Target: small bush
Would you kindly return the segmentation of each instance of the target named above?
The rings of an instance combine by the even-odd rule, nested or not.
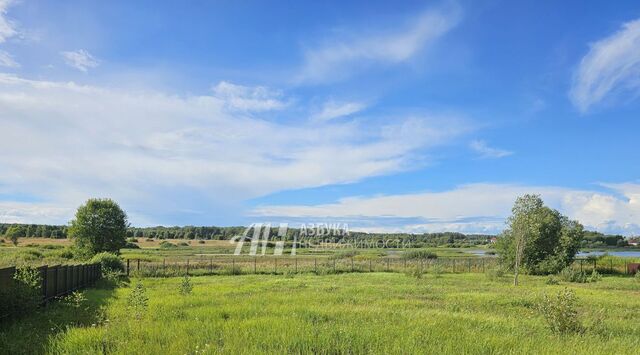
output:
[[[403,253],[401,258],[408,259],[437,259],[437,254],[434,253],[426,250],[412,250]]]
[[[188,295],[192,293],[193,287],[191,283],[189,275],[185,275],[182,280],[181,285],[179,290],[181,295]]]
[[[201,244],[205,244],[205,240],[200,239],[199,241],[198,239],[198,243]]]
[[[124,245],[123,249],[140,249],[140,246],[134,243],[128,242]]]
[[[602,278],[601,274],[596,270],[594,269],[592,273],[588,278],[588,282],[596,282],[601,280]]]
[[[126,241],[130,243],[137,243],[138,241],[138,239],[136,238],[127,238],[127,240]]]
[[[574,269],[570,267],[566,267],[568,268],[563,269],[558,275],[560,279],[566,282],[582,283],[586,283],[589,281],[588,278],[587,274],[581,271]]]
[[[24,267],[16,269],[11,286],[0,289],[0,319],[7,319],[13,316],[19,316],[30,312],[36,309],[42,300],[40,291],[41,287],[41,280],[40,273],[36,268],[30,267]]]
[[[80,308],[87,300],[83,292],[79,291],[74,291],[68,295],[63,299],[63,303],[68,306],[74,308]]]
[[[110,272],[123,272],[125,268],[123,260],[119,256],[112,253],[107,252],[104,252],[94,255],[90,261],[92,263],[100,263],[103,276]]]
[[[545,284],[550,285],[557,285],[559,284],[559,280],[555,277],[553,275],[549,275],[546,280],[545,283]]]
[[[182,247],[189,246],[189,243],[185,242],[180,242],[176,245]]]
[[[579,333],[583,332],[583,328],[579,320],[577,308],[577,299],[573,291],[566,288],[557,293],[555,296],[544,295],[542,300],[538,304],[538,311],[544,318],[549,328],[553,333],[560,334],[564,334]]]
[[[178,247],[174,244],[166,241],[162,241],[159,246],[163,249],[170,249]]]
[[[140,320],[144,315],[148,307],[148,297],[146,293],[146,289],[142,283],[138,281],[127,299],[127,308],[134,317],[135,319]]]

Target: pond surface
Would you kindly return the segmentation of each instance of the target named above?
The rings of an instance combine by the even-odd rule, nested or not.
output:
[[[577,257],[599,256],[602,255],[607,254],[612,256],[623,257],[640,257],[640,251],[582,251],[578,252]]]

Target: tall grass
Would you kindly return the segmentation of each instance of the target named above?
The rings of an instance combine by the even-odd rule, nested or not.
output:
[[[635,353],[640,345],[640,325],[634,321],[640,302],[635,296],[640,290],[640,284],[630,278],[608,277],[597,283],[584,284],[564,283],[558,286],[546,285],[544,277],[523,277],[521,287],[514,288],[507,283],[491,281],[481,274],[442,274],[439,278],[425,277],[419,279],[399,273],[352,273],[325,276],[297,275],[293,278],[277,275],[258,275],[194,277],[189,280],[193,287],[188,297],[179,294],[184,278],[142,279],[148,300],[148,308],[138,320],[126,307],[133,291],[131,287],[119,288],[104,308],[102,320],[93,326],[72,326],[53,335],[45,346],[50,354],[110,353],[132,354],[239,353],[245,354],[322,353],[367,353],[390,354],[423,353],[587,353]],[[575,293],[577,311],[586,323],[597,320],[596,309],[607,308],[601,332],[554,336],[543,317],[536,312],[540,290],[556,293],[566,287]],[[17,326],[3,331],[8,339],[25,337],[24,328]],[[88,291],[87,298],[95,297]]]

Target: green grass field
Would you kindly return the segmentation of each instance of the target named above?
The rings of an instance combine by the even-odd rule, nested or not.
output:
[[[79,308],[57,303],[2,330],[0,337],[0,353],[92,354],[97,353],[133,354],[270,353],[376,353],[380,354],[433,353],[469,354],[522,353],[588,353],[631,354],[640,349],[640,282],[630,277],[606,277],[597,283],[546,285],[544,277],[523,276],[522,286],[512,287],[509,278],[490,278],[483,274],[443,274],[439,277],[429,274],[419,279],[400,273],[350,273],[335,275],[298,275],[294,276],[262,275],[193,277],[193,294],[183,296],[178,292],[182,278],[143,279],[150,305],[140,321],[126,308],[131,287],[125,286],[113,290],[97,288],[85,291],[86,300]],[[600,317],[605,321],[597,327],[591,327],[584,334],[553,335],[534,308],[544,293],[553,293],[565,287],[574,289],[578,298],[580,320],[587,326]]]

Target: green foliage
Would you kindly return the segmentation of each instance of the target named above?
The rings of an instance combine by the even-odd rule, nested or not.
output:
[[[92,263],[100,263],[102,272],[103,276],[104,275],[111,272],[122,272],[126,269],[122,258],[115,254],[107,252],[103,252],[93,256],[90,261]]]
[[[439,263],[435,263],[431,266],[430,271],[434,276],[436,278],[440,278],[442,274],[444,271],[443,267]]]
[[[567,267],[561,271],[558,275],[560,279],[566,282],[581,283],[585,283],[589,282],[589,276],[585,272],[575,269],[571,267]]]
[[[557,285],[559,284],[559,280],[555,277],[553,275],[549,275],[546,280],[545,283],[545,284],[550,285]]]
[[[162,241],[159,246],[162,249],[170,249],[175,248],[178,246],[170,242],[166,241]]]
[[[85,304],[87,300],[83,292],[79,291],[73,291],[62,300],[64,304],[70,307],[75,308],[79,308]]]
[[[185,275],[182,280],[179,291],[181,295],[188,295],[192,293],[193,287],[189,275]]]
[[[42,300],[41,293],[41,280],[40,273],[36,268],[30,267],[21,267],[16,269],[14,274],[13,281],[8,287],[2,287],[0,290],[0,317],[7,317],[9,318],[26,314],[35,310]]]
[[[422,279],[425,273],[425,271],[422,267],[418,266],[415,267],[411,268],[405,273],[408,275],[408,276],[416,278],[418,280]]]
[[[91,256],[104,251],[114,253],[118,253],[121,248],[125,246],[128,223],[126,214],[115,202],[109,199],[89,199],[85,204],[79,207],[69,229],[69,236],[73,239],[78,250],[87,256]]]
[[[573,221],[562,215],[557,211],[546,207],[538,195],[525,195],[517,199],[512,210],[512,215],[508,220],[508,227],[503,233],[496,244],[502,265],[510,269],[514,268],[517,257],[517,246],[521,244],[522,250],[521,266],[524,271],[533,274],[546,274],[558,272],[572,263],[579,248],[584,233],[583,228],[577,221]]]
[[[132,290],[127,299],[127,309],[133,316],[136,320],[140,320],[144,315],[148,307],[148,298],[146,289],[140,280],[138,281]]]
[[[504,270],[500,267],[495,267],[497,268],[490,268],[486,269],[485,274],[487,278],[488,279],[492,281],[499,281],[503,279],[505,275],[505,274]]]
[[[20,238],[24,238],[26,235],[26,230],[24,226],[18,225],[12,225],[5,233],[5,235],[10,239],[13,244],[17,246],[19,237]]]
[[[417,250],[410,250],[403,253],[402,256],[405,259],[437,259],[437,255],[433,252],[427,250],[421,249]]]
[[[577,300],[574,291],[566,288],[561,290],[554,296],[544,295],[542,300],[538,304],[538,311],[544,318],[549,328],[553,333],[562,334],[580,333],[584,330],[578,317],[577,304]]]

